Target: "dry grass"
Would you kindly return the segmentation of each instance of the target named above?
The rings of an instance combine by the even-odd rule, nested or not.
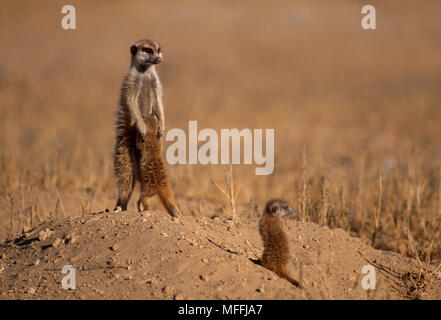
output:
[[[236,205],[240,192],[241,186],[237,190],[235,189],[233,173],[233,165],[229,164],[228,166],[223,166],[225,179],[225,187],[220,186],[218,182],[216,182],[215,178],[211,178],[213,182],[220,192],[224,195],[230,206],[230,210],[231,218],[232,219],[236,218]]]
[[[377,8],[377,31],[367,32],[360,29],[360,2],[347,0],[331,6],[329,1],[280,1],[277,6],[263,1],[194,1],[188,4],[173,2],[148,4],[144,1],[131,1],[127,4],[117,1],[95,2],[80,0],[75,2],[78,16],[78,31],[63,31],[60,27],[61,3],[24,1],[4,3],[0,16],[0,37],[3,44],[0,59],[0,216],[0,239],[49,217],[85,213],[112,205],[115,197],[112,166],[113,124],[120,83],[128,65],[128,47],[133,40],[145,37],[157,38],[165,51],[165,62],[158,68],[165,88],[166,128],[188,128],[188,120],[198,120],[198,128],[275,128],[275,172],[269,176],[254,176],[254,166],[235,165],[234,185],[243,187],[233,207],[238,215],[273,196],[285,196],[298,210],[300,219],[345,229],[376,247],[413,256],[406,230],[411,229],[416,250],[421,255],[432,242],[432,259],[441,259],[441,79],[439,1],[426,1],[416,9],[415,1],[392,2],[372,1]],[[212,216],[214,211],[229,203],[211,180],[212,167],[197,165],[179,165],[169,167],[170,178],[180,207],[187,203],[186,212]],[[42,191],[52,193],[52,197],[42,197]]]
[[[401,296],[406,299],[419,300],[423,298],[426,293],[426,289],[432,286],[432,281],[439,277],[438,271],[441,266],[441,263],[434,267],[430,265],[433,242],[433,240],[427,249],[424,253],[426,257],[424,265],[420,258],[420,254],[416,249],[414,240],[412,234],[408,228],[408,239],[411,252],[412,250],[413,258],[416,260],[418,272],[414,270],[410,271],[397,271],[390,268],[374,262],[369,262],[377,267],[377,268],[386,278],[390,283],[392,288]]]

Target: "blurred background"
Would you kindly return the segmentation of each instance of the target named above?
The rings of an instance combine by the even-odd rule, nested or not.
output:
[[[160,42],[165,59],[158,69],[164,88],[166,129],[181,128],[188,132],[188,120],[198,120],[198,129],[245,128],[275,128],[275,170],[271,176],[255,176],[255,165],[214,166],[188,165],[167,166],[179,207],[187,215],[227,218],[233,211],[230,200],[215,185],[238,196],[233,209],[241,217],[258,216],[266,200],[272,197],[285,197],[296,209],[296,218],[343,229],[377,248],[413,255],[408,240],[408,227],[422,256],[441,260],[441,36],[441,1],[300,1],[202,1],[88,1],[84,0],[30,1],[19,0],[2,3],[0,14],[0,197],[0,240],[10,238],[48,218],[89,213],[113,207],[117,197],[112,164],[115,113],[122,79],[129,66],[129,47],[136,39],[149,38]],[[366,31],[361,28],[361,7],[366,4],[375,5],[377,15],[377,30]],[[61,29],[62,7],[68,4],[76,6],[77,30]],[[155,199],[151,208],[161,209],[159,202]],[[129,208],[135,209],[136,192]]]

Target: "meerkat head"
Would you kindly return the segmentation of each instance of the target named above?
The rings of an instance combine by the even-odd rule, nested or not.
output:
[[[132,64],[134,64],[138,70],[143,71],[147,70],[150,66],[158,64],[162,61],[162,52],[160,47],[158,43],[152,40],[144,39],[137,41],[132,45],[130,49],[132,60]]]
[[[264,214],[268,214],[270,215],[284,217],[282,216],[287,216],[293,213],[294,211],[285,200],[281,199],[272,199],[267,202],[265,209]]]

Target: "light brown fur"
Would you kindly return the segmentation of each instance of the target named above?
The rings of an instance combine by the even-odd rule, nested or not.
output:
[[[289,281],[294,285],[298,287],[301,286],[299,282],[291,277],[288,272],[288,266],[290,258],[288,240],[283,227],[280,217],[291,214],[293,211],[284,200],[278,199],[270,199],[267,203],[259,223],[259,231],[263,241],[264,251],[260,262],[262,266],[272,271],[281,277]]]
[[[176,218],[180,212],[175,203],[171,190],[164,161],[162,155],[162,141],[157,138],[158,122],[155,116],[149,116],[145,118],[147,126],[147,133],[144,140],[140,135],[135,126],[132,126],[131,131],[128,135],[127,143],[132,149],[124,154],[130,154],[130,160],[124,163],[125,167],[118,167],[121,171],[121,177],[126,178],[122,182],[127,182],[127,187],[131,183],[132,188],[138,179],[141,185],[141,193],[138,202],[138,211],[148,210],[148,199],[154,195],[158,195],[167,212]],[[120,206],[123,210],[127,210],[127,203],[120,198],[116,206]],[[130,181],[131,176],[133,180]]]
[[[160,138],[164,129],[164,119],[162,101],[162,88],[157,74],[153,65],[161,62],[162,54],[158,44],[151,40],[138,40],[131,48],[131,66],[124,79],[121,90],[121,95],[117,113],[116,128],[116,140],[114,156],[114,169],[119,193],[115,211],[125,211],[137,180],[141,182],[141,195],[138,205],[138,210],[148,210],[147,199],[154,195],[158,195],[169,214],[176,216],[179,211],[176,207],[167,177],[165,165],[162,156],[162,145]]]

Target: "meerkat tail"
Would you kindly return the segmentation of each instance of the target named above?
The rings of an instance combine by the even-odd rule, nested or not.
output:
[[[172,195],[168,192],[161,191],[160,193],[159,191],[159,196],[161,200],[162,203],[169,214],[173,217],[178,217],[178,213],[179,215],[181,213],[174,203],[174,200]]]
[[[290,275],[285,272],[280,272],[278,275],[282,278],[286,279],[287,280],[293,285],[299,288],[301,288],[300,282],[292,278]]]

